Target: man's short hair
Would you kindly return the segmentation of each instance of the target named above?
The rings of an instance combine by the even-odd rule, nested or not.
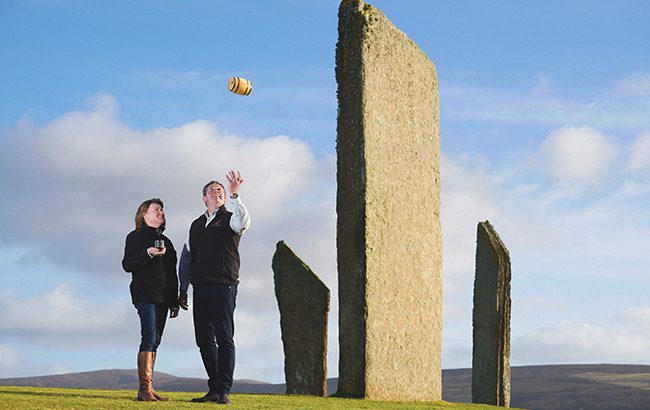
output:
[[[205,196],[210,185],[217,184],[221,186],[225,194],[226,192],[226,190],[223,184],[218,181],[214,180],[213,180],[209,182],[203,187],[203,196]]]

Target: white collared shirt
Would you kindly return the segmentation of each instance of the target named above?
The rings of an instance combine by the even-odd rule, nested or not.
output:
[[[240,197],[234,198],[228,196],[227,204],[226,208],[232,213],[230,220],[230,228],[240,236],[250,226],[251,222],[250,216]],[[189,229],[179,260],[179,267],[178,271],[179,277],[179,283],[181,291],[187,291],[191,279],[191,275],[189,265],[190,256],[189,251],[190,247],[189,242]],[[213,212],[211,216],[206,209],[205,215],[206,217],[206,227],[216,217],[217,211]]]
[[[250,226],[251,222],[250,216],[240,197],[233,198],[229,195],[228,196],[226,207],[232,214],[230,221],[230,226],[233,231],[239,235],[242,235],[245,230]],[[207,209],[204,214],[206,217],[206,222],[205,226],[207,227],[210,222],[214,219],[218,212],[218,209],[210,215]],[[189,239],[189,230],[184,244],[188,251],[190,250]]]

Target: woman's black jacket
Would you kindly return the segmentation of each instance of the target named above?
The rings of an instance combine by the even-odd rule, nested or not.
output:
[[[178,307],[178,280],[176,272],[177,255],[172,243],[167,237],[163,235],[161,230],[150,227],[143,223],[142,228],[131,232],[127,235],[122,265],[124,270],[132,273],[132,280],[130,287],[132,302],[164,303],[171,307]],[[155,239],[161,239],[165,241],[166,251],[165,255],[152,257],[147,253],[147,249],[154,246]]]

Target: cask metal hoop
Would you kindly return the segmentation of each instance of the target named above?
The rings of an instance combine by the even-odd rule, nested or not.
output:
[[[228,84],[228,88],[231,92],[242,95],[246,96],[250,94],[252,90],[252,85],[250,81],[242,77],[230,77]]]

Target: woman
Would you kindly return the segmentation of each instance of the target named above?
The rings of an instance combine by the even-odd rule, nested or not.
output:
[[[165,226],[165,218],[162,201],[158,197],[142,202],[137,211],[135,217],[135,230],[129,233],[126,239],[124,257],[122,263],[124,271],[132,273],[132,281],[130,285],[131,298],[140,318],[141,330],[141,341],[137,358],[138,374],[140,387],[137,398],[142,401],[150,401],[169,400],[157,394],[153,388],[153,371],[157,349],[160,344],[168,309],[172,318],[178,317],[178,281],[176,271],[177,255],[171,242],[163,233]]]

